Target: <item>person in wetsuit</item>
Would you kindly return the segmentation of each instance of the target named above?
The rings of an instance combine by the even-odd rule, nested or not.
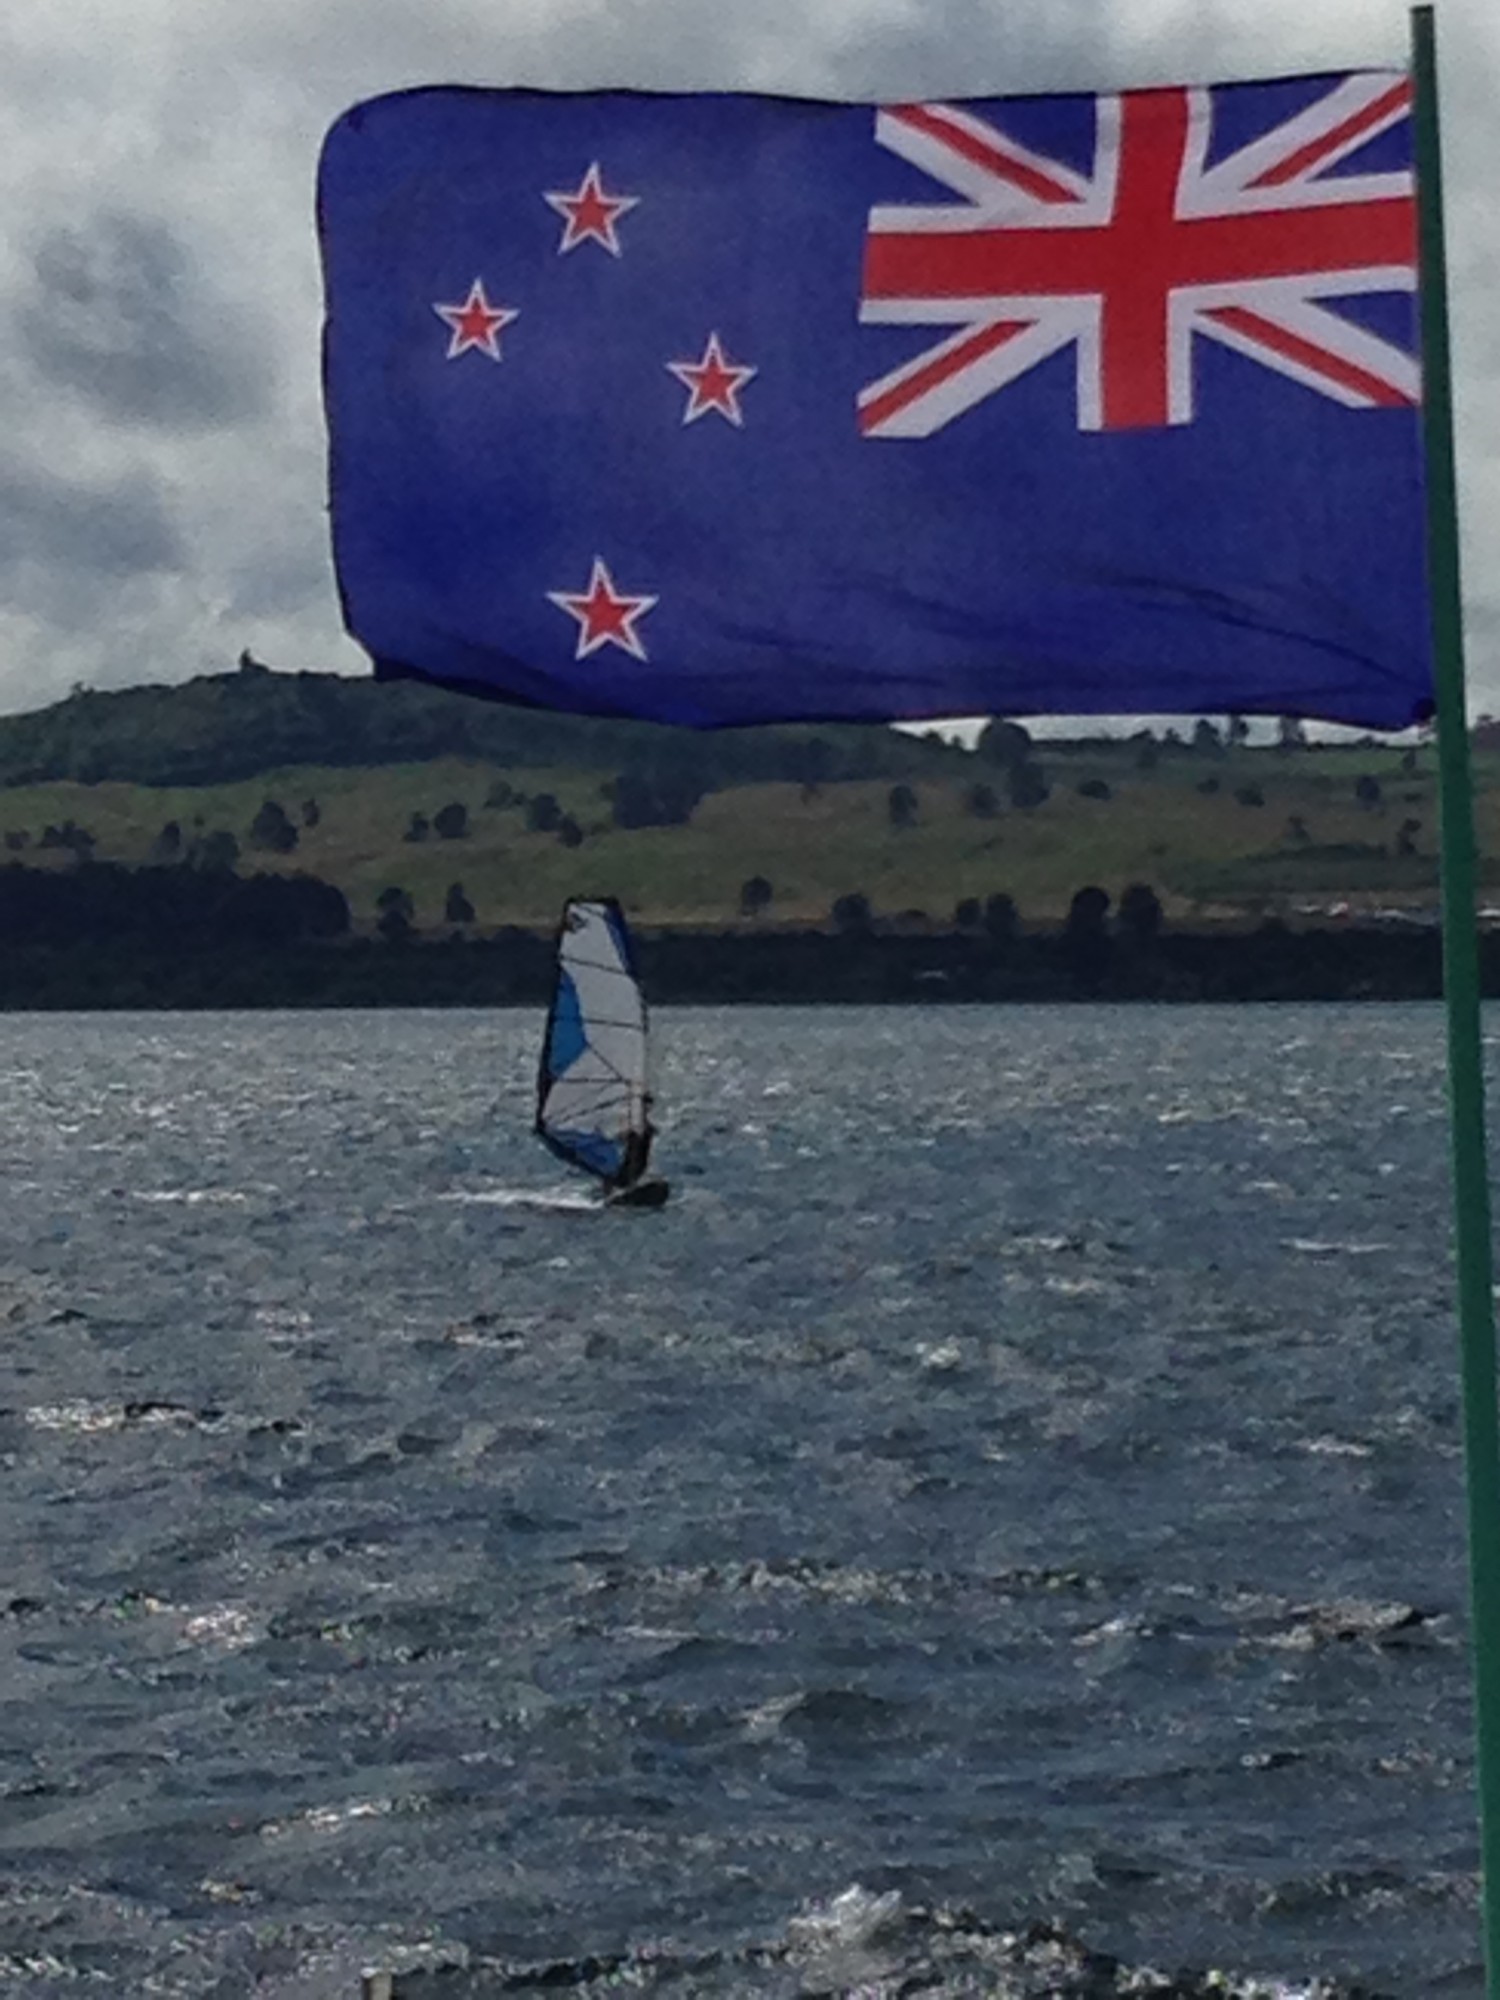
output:
[[[607,1184],[611,1192],[623,1191],[638,1182],[646,1172],[654,1130],[648,1119],[643,1129],[631,1131],[626,1138],[620,1166]]]

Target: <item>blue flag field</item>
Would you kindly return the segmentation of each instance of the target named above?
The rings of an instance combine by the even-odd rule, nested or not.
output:
[[[708,726],[799,719],[905,719],[985,713],[1287,713],[1397,729],[1430,715],[1409,79],[1384,71],[1118,94],[869,106],[755,97],[423,89],[356,106],[328,134],[318,179],[334,551],[347,624],[378,668],[550,708]]]

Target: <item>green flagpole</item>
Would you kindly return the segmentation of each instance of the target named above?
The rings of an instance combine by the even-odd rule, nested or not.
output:
[[[1476,901],[1476,867],[1466,706],[1440,146],[1433,7],[1423,4],[1412,10],[1416,182],[1418,211],[1429,593],[1436,693],[1441,817],[1444,988],[1446,997],[1456,1263],[1463,1398],[1487,1995],[1500,2000],[1500,1424],[1497,1419],[1490,1208],[1485,1123]]]

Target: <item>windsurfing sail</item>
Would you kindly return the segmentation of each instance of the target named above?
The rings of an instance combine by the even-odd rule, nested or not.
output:
[[[630,1186],[644,1174],[652,1136],[647,1079],[647,1017],[623,914],[615,900],[569,900],[558,933],[555,986],[544,1039],[540,1070],[536,1130],[548,1147],[566,1161],[617,1187]]]

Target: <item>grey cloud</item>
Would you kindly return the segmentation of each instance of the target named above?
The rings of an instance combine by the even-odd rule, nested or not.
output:
[[[113,585],[137,576],[179,569],[187,557],[160,488],[147,472],[137,470],[104,485],[74,484],[47,468],[0,467],[0,519],[6,524],[0,544],[0,572],[10,601],[24,606],[41,588],[41,579],[51,576],[63,587],[45,592],[50,610],[67,606],[79,580],[94,578]]]
[[[228,611],[234,618],[288,617],[331,597],[334,588],[331,553],[327,545],[326,532],[320,520],[318,537],[315,543],[266,551],[232,580]]]
[[[862,19],[837,40],[830,62],[837,94],[852,96],[961,94],[974,95],[1097,87],[1105,32],[1098,0],[1053,0],[1042,9],[997,9],[990,0],[938,0],[937,4],[909,8],[875,20]]]
[[[253,340],[165,222],[118,213],[102,213],[83,226],[53,228],[37,241],[33,258],[33,287],[16,314],[24,351],[39,374],[85,399],[107,418],[175,431],[203,431],[235,425],[261,414],[272,400],[271,370]]]

